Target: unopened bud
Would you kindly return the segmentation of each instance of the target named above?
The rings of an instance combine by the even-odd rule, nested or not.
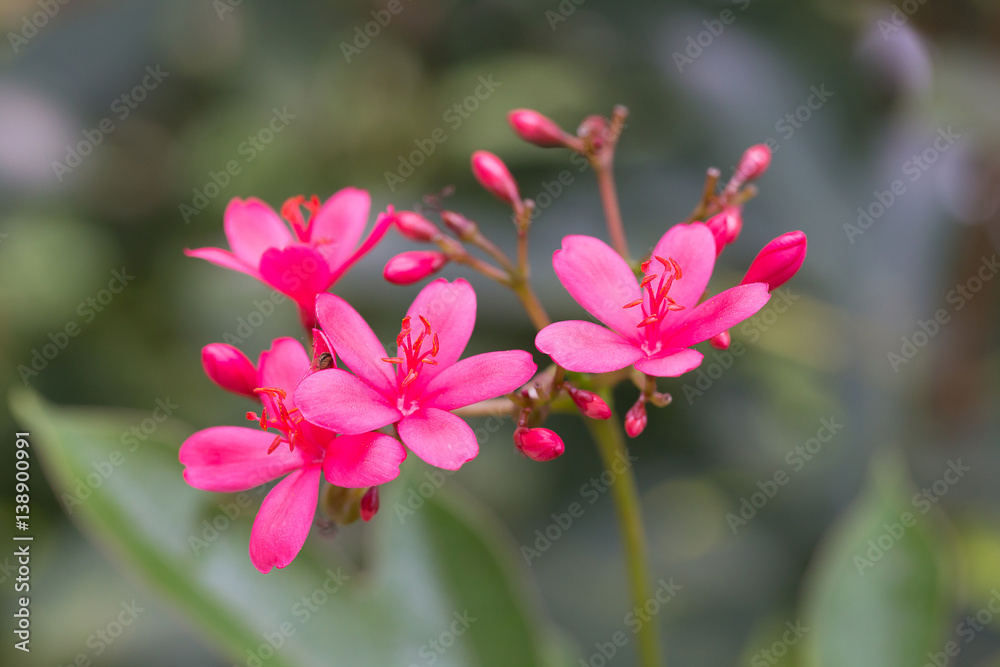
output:
[[[524,140],[537,146],[544,147],[560,147],[566,145],[568,136],[554,121],[536,111],[528,109],[517,109],[509,112],[507,116],[509,124],[517,135]]]
[[[368,522],[375,516],[378,511],[380,503],[378,486],[369,488],[361,498],[359,509],[360,516],[363,521]]]
[[[604,400],[596,394],[590,391],[578,389],[567,384],[566,389],[574,403],[582,414],[593,419],[607,419],[611,417],[612,413],[610,408]]]
[[[721,350],[727,350],[731,344],[731,334],[727,331],[725,331],[710,338],[709,341],[710,345],[716,349]]]
[[[626,415],[624,424],[625,430],[629,437],[635,438],[645,430],[648,420],[644,399],[641,397],[629,410]]]
[[[765,144],[756,144],[747,149],[742,156],[736,168],[736,175],[742,178],[742,182],[748,182],[756,179],[763,175],[770,165],[772,154],[771,149]]]
[[[462,215],[453,211],[446,210],[441,212],[441,217],[444,224],[461,240],[469,240],[474,237],[478,230],[476,223]]]
[[[258,385],[258,373],[253,363],[239,350],[231,345],[220,343],[214,343],[203,347],[201,356],[203,367],[207,376],[216,384],[225,390],[259,400],[259,396],[253,391]]]
[[[402,235],[411,240],[419,242],[425,242],[434,240],[441,232],[433,223],[417,213],[410,211],[399,211],[394,214],[394,221],[398,230]]]
[[[728,206],[716,215],[708,219],[704,223],[712,233],[715,240],[717,257],[726,246],[734,242],[739,236],[743,224],[741,210],[738,206]]]
[[[520,207],[521,203],[517,184],[504,163],[495,154],[481,150],[473,153],[471,161],[473,175],[485,189],[498,198],[516,207]]]
[[[365,489],[347,488],[330,485],[325,488],[322,498],[322,507],[327,516],[336,523],[340,525],[346,525],[356,522],[361,515],[360,505],[362,497],[365,493]]]
[[[545,428],[534,428],[518,427],[514,433],[514,441],[518,450],[530,459],[540,462],[552,460],[562,455],[566,449],[562,440],[555,432]]]
[[[807,252],[807,237],[802,231],[794,231],[782,235],[769,242],[760,252],[753,261],[741,284],[760,282],[767,283],[769,291],[776,289],[782,285],[795,275],[803,263]]]
[[[438,251],[408,251],[392,257],[386,264],[383,274],[386,280],[397,285],[409,285],[435,273],[443,267],[449,260],[448,256]]]
[[[579,137],[585,141],[597,152],[601,151],[606,144],[608,132],[608,121],[605,117],[598,115],[592,115],[585,118],[578,127],[577,133]]]

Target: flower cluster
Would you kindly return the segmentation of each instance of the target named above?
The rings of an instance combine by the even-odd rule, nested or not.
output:
[[[443,196],[429,196],[422,210],[382,212],[366,237],[371,201],[366,191],[347,187],[325,201],[299,196],[287,200],[278,213],[257,199],[231,201],[223,223],[230,250],[203,247],[186,253],[252,276],[293,298],[312,343],[311,356],[295,338],[277,338],[255,364],[238,349],[216,342],[201,351],[205,372],[218,386],[256,401],[260,410],[246,413],[257,427],[218,426],[199,431],[185,441],[179,455],[189,485],[216,492],[241,491],[282,478],[267,495],[254,522],[249,547],[251,560],[262,573],[288,565],[301,549],[313,523],[324,479],[324,509],[337,523],[371,519],[378,510],[378,487],[397,478],[408,451],[432,466],[455,471],[478,454],[479,442],[461,415],[503,411],[515,419],[514,442],[518,450],[533,461],[549,461],[565,453],[565,443],[555,431],[541,426],[551,412],[574,410],[587,419],[612,419],[607,390],[622,380],[633,380],[640,396],[624,417],[624,430],[634,438],[646,428],[646,405],[666,406],[671,396],[658,390],[655,379],[679,376],[698,367],[704,356],[693,347],[706,341],[720,349],[729,345],[729,329],[759,311],[774,290],[798,272],[806,253],[806,236],[797,230],[774,239],[758,254],[740,284],[706,297],[717,258],[742,230],[742,206],[755,193],[752,183],[766,171],[771,156],[765,145],[748,148],[728,184],[718,189],[718,170],[709,170],[703,197],[689,220],[669,228],[641,262],[630,257],[612,180],[613,156],[628,111],[617,106],[611,118],[590,115],[573,135],[535,111],[523,109],[509,113],[510,127],[524,140],[541,147],[573,150],[587,158],[598,180],[612,245],[592,236],[566,235],[551,261],[555,274],[573,299],[599,323],[585,320],[551,321],[529,284],[528,234],[536,212],[499,156],[482,150],[472,154],[472,174],[486,190],[510,207],[518,244],[517,257],[509,257],[466,216],[443,206]],[[433,275],[450,262],[463,265],[511,289],[538,330],[534,345],[553,362],[539,373],[530,351],[497,351],[461,358],[473,332],[477,309],[476,292],[467,280],[434,279],[421,290],[401,321],[394,349],[387,351],[358,309],[328,290],[394,226],[405,238],[437,248],[403,252],[387,262],[383,276],[392,284],[413,284]]]

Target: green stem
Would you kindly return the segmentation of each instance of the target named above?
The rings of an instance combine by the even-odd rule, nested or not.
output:
[[[617,418],[614,414],[611,419],[605,420],[584,419],[597,445],[605,469],[615,476],[615,481],[610,487],[617,514],[628,574],[630,591],[634,606],[641,609],[651,597],[651,579],[646,555],[647,547],[637,486],[630,462],[622,474],[617,473],[621,461],[629,462],[628,453],[623,431]],[[639,663],[641,667],[661,667],[665,664],[662,657],[657,624],[651,621],[642,625],[637,635],[638,641]],[[599,392],[608,405],[613,407],[613,399],[610,389],[605,388]]]

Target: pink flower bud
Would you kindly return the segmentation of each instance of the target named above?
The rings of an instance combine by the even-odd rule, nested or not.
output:
[[[388,282],[398,285],[406,285],[414,283],[440,270],[449,260],[446,254],[436,251],[408,251],[397,255],[390,259],[385,266],[383,275]]]
[[[419,242],[424,242],[431,241],[441,233],[440,231],[433,223],[417,213],[410,211],[399,211],[394,214],[394,221],[399,232],[405,237],[411,240]]]
[[[725,331],[712,337],[709,340],[710,345],[715,348],[721,350],[725,350],[729,348],[731,344],[731,334],[727,331]]]
[[[478,230],[476,223],[462,215],[453,211],[445,210],[440,213],[443,222],[448,228],[462,240],[469,240],[475,235]]]
[[[231,345],[220,343],[214,343],[206,346],[202,349],[202,362],[206,374],[212,381],[225,390],[252,398],[259,399],[254,390],[258,385],[258,373],[253,363],[239,350]]]
[[[719,214],[708,219],[705,223],[712,233],[716,243],[717,256],[721,253],[725,246],[734,242],[738,237],[742,228],[742,220],[741,209],[736,206],[725,207]]]
[[[599,152],[605,146],[609,130],[608,120],[604,117],[599,115],[592,115],[586,117],[578,127],[577,133],[580,138],[588,141],[594,150]]]
[[[611,417],[611,409],[603,399],[595,393],[585,390],[578,389],[567,384],[565,386],[571,398],[580,411],[583,415],[593,419],[607,419]]]
[[[648,419],[644,401],[641,397],[628,411],[625,418],[625,429],[628,436],[634,438],[643,432],[647,425]]]
[[[755,180],[764,174],[770,164],[772,156],[771,150],[766,144],[756,144],[747,149],[742,156],[736,170],[736,174],[741,178],[741,183]]]
[[[753,261],[741,284],[763,282],[767,284],[769,291],[776,289],[789,280],[799,269],[804,261],[807,250],[807,242],[806,235],[800,231],[794,231],[782,235],[769,242],[760,252]]]
[[[520,207],[520,197],[517,185],[505,164],[495,154],[481,150],[473,153],[471,161],[474,176],[485,189],[498,198],[516,207]]]
[[[517,109],[509,112],[507,116],[509,124],[519,137],[528,142],[541,147],[560,147],[566,145],[567,134],[552,120],[534,110],[526,109]]]
[[[514,433],[514,441],[517,449],[530,459],[541,462],[552,460],[562,455],[566,449],[562,440],[555,432],[545,428],[534,428],[518,427]]]
[[[363,521],[368,522],[375,516],[379,509],[380,501],[378,487],[376,486],[368,489],[360,500],[360,516]]]

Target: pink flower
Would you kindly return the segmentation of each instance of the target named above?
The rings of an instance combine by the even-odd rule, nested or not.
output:
[[[204,259],[220,266],[248,274],[284,293],[297,302],[305,325],[311,329],[316,294],[325,292],[359,259],[369,252],[384,235],[393,220],[389,215],[380,215],[371,233],[362,241],[370,210],[370,196],[365,190],[346,188],[336,193],[321,205],[315,196],[308,200],[301,196],[290,198],[282,207],[280,216],[266,204],[255,198],[244,200],[236,198],[229,203],[224,216],[224,228],[231,250],[216,248],[185,249],[186,255]],[[305,208],[310,216],[304,219],[300,208]]]
[[[756,256],[741,283],[762,282],[767,284],[769,290],[777,289],[797,273],[804,261],[807,251],[807,237],[802,231],[793,231],[782,235],[769,242]]]
[[[476,295],[470,284],[461,278],[453,283],[438,278],[420,291],[403,320],[395,356],[389,356],[367,323],[345,300],[333,295],[321,295],[317,300],[317,317],[339,357],[357,376],[339,368],[320,371],[306,377],[296,388],[295,399],[307,421],[344,433],[364,433],[396,422],[403,443],[420,458],[436,467],[455,471],[478,454],[478,445],[471,427],[449,411],[511,392],[531,378],[537,368],[528,352],[519,350],[490,352],[459,360],[473,331],[476,314]]]
[[[567,236],[553,258],[553,266],[562,284],[582,307],[608,327],[585,321],[561,321],[545,327],[536,337],[536,346],[569,371],[593,373],[611,372],[633,365],[641,372],[655,376],[677,376],[694,369],[701,363],[703,355],[690,347],[724,331],[756,313],[770,299],[766,284],[756,283],[733,287],[699,304],[714,268],[716,249],[712,232],[702,223],[673,226],[660,240],[653,252],[653,259],[642,266],[645,274],[640,284],[626,262],[604,242],[589,236]]]
[[[255,399],[259,399],[254,390],[259,386],[257,368],[243,353],[232,345],[221,343],[214,343],[205,346],[202,350],[202,363],[206,374],[215,384],[228,391],[246,396]]]
[[[264,406],[261,417],[249,412],[248,418],[259,419],[261,428],[222,426],[201,430],[188,438],[180,447],[179,460],[185,467],[184,478],[193,488],[226,493],[243,491],[285,476],[264,498],[252,528],[249,550],[252,563],[263,573],[288,565],[303,546],[313,521],[317,505],[321,470],[330,483],[340,487],[367,488],[387,482],[398,476],[400,463],[406,458],[405,448],[392,437],[377,433],[341,435],[306,422],[291,399],[292,389],[310,370],[310,360],[300,343],[290,338],[279,338],[260,357],[260,393]]]

